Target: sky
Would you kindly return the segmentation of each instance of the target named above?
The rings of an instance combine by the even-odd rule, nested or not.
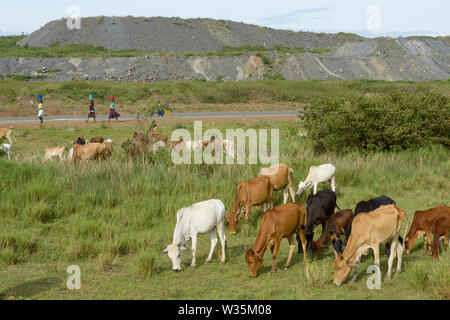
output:
[[[74,5],[80,7],[81,17],[104,16],[125,16],[130,15],[152,17],[156,16],[190,18],[209,18],[230,20],[280,29],[335,33],[340,32],[352,32],[366,37],[423,35],[438,36],[450,35],[450,0],[444,0],[319,0],[310,1],[300,0],[278,0],[274,1],[256,0],[127,0],[37,0],[0,0],[0,35],[29,34],[43,26],[50,21],[70,16],[68,8]]]

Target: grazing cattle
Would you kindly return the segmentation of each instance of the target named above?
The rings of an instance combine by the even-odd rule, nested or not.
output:
[[[77,135],[77,136],[74,141],[74,145],[78,144],[79,145],[84,145],[86,144],[85,137],[84,139],[83,135],[79,135],[81,134]]]
[[[13,131],[10,129],[6,129],[0,128],[0,138],[4,137],[8,140],[10,145],[14,144],[13,143]]]
[[[0,149],[4,151],[5,152],[6,152],[8,159],[9,160],[11,160],[11,144],[7,144],[5,143],[0,145]]]
[[[101,160],[104,160],[111,157],[113,149],[112,143],[108,141],[105,141],[101,144],[105,145],[105,149],[104,150],[101,154]]]
[[[213,135],[210,140],[209,145],[211,145],[211,151],[215,153],[217,149],[221,149],[225,152],[225,156],[229,158],[234,159],[235,155],[235,145],[233,141],[216,139]]]
[[[298,233],[303,240],[303,261],[306,262],[306,240],[304,231],[306,222],[306,211],[304,207],[294,202],[293,203],[283,204],[276,207],[263,213],[258,234],[251,249],[245,248],[245,257],[250,274],[254,277],[258,276],[258,272],[262,265],[263,258],[265,251],[268,247],[271,249],[273,262],[271,272],[272,274],[276,272],[277,266],[277,256],[282,238],[287,238],[290,248],[288,258],[283,268],[288,268],[295,248],[294,234]]]
[[[312,241],[312,246],[313,256],[318,257],[328,246],[330,242],[334,242],[343,232],[349,225],[353,217],[353,211],[349,209],[345,209],[336,212],[326,221],[325,226],[320,237],[317,241]]]
[[[95,137],[90,140],[90,143],[102,143],[104,142],[104,138],[100,136],[96,137]]]
[[[418,238],[423,234],[424,236],[424,243],[423,250],[425,254],[427,250],[427,245],[431,254],[431,235],[433,227],[436,221],[441,214],[445,214],[450,215],[450,207],[446,206],[440,206],[421,211],[416,211],[412,222],[411,227],[406,237],[405,242],[405,254],[409,254],[415,243]],[[444,235],[446,236],[446,244],[448,247],[448,235]]]
[[[105,153],[106,146],[105,144],[95,143],[89,143],[91,144],[81,145],[74,145],[74,150],[72,160],[74,164],[80,161],[84,162],[87,160],[96,160],[100,161],[104,159],[105,157]]]
[[[293,169],[287,165],[283,163],[274,165],[268,168],[261,168],[259,175],[261,176],[265,176],[269,177],[270,181],[274,186],[274,191],[277,191],[283,189],[283,196],[284,198],[283,203],[287,203],[288,198],[290,193],[293,202],[295,202],[295,195],[293,187]]]
[[[107,142],[112,144],[114,142],[110,139],[107,139],[103,142]]]
[[[380,207],[381,205],[396,204],[395,201],[385,195],[365,201],[361,201],[357,203],[354,213],[353,218],[359,214],[363,212],[370,212]],[[340,254],[342,254],[344,250],[351,233],[352,225],[351,221],[344,234],[345,239],[337,239],[334,243],[334,247],[336,251]],[[386,246],[386,255],[389,256],[389,243]],[[403,242],[403,240],[400,236],[400,241]]]
[[[167,246],[163,253],[167,253],[173,264],[173,270],[179,271],[182,257],[182,253],[185,249],[185,243],[192,238],[192,260],[191,267],[196,267],[196,260],[195,256],[196,252],[197,236],[199,234],[209,233],[211,241],[211,248],[206,262],[209,263],[211,261],[214,250],[217,243],[216,228],[221,242],[222,249],[221,262],[225,263],[225,242],[226,240],[224,228],[224,222],[225,206],[221,200],[213,199],[197,203],[187,208],[181,208],[177,213],[177,220],[173,235],[173,242]]]
[[[171,141],[171,144],[172,148],[176,148],[178,145],[183,144],[184,141],[182,137],[181,139],[173,141]]]
[[[314,230],[317,225],[320,224],[322,225],[322,231],[325,227],[325,223],[328,218],[334,214],[334,210],[337,206],[336,205],[336,194],[332,191],[328,189],[320,190],[320,191],[313,195],[309,195],[307,199],[307,215],[306,234],[306,238],[307,242],[306,246],[309,250],[311,247],[311,243],[313,239],[314,235]],[[300,240],[301,240],[297,235],[297,240],[299,244],[298,252],[301,253]]]
[[[147,146],[149,143],[150,142],[149,137],[146,133],[142,132],[134,132],[132,140],[140,145]]]
[[[440,246],[440,237],[445,236],[446,238],[446,246],[448,246],[448,234],[450,230],[450,216],[447,212],[443,212],[438,218],[435,222],[433,228],[434,242],[433,240],[432,253],[433,259],[437,259],[439,258]]]
[[[257,205],[263,205],[265,212],[268,202],[271,210],[273,207],[273,185],[268,177],[262,176],[250,180],[239,183],[236,189],[236,194],[233,206],[233,211],[228,213],[227,217],[230,227],[230,234],[236,234],[236,226],[239,214],[244,205],[246,210],[245,215],[245,221],[248,222],[248,217],[252,206]]]
[[[390,282],[393,259],[397,256],[397,267],[396,274],[401,273],[401,265],[403,252],[403,248],[398,239],[399,232],[403,221],[405,217],[409,221],[407,213],[395,205],[384,205],[373,211],[361,213],[353,219],[353,229],[344,252],[339,255],[335,250],[334,271],[333,279],[335,284],[339,286],[347,277],[350,272],[352,267],[357,267],[362,255],[366,255],[371,248],[374,253],[374,261],[375,265],[379,266],[379,244],[384,243],[391,242],[391,254],[388,260],[388,270],[386,279]],[[406,234],[408,228],[406,228],[405,233]]]
[[[51,159],[55,157],[59,157],[60,160],[64,160],[64,155],[65,147],[63,146],[56,146],[58,147],[47,148],[45,149],[44,160],[45,161],[51,160]]]
[[[312,166],[309,171],[309,173],[305,181],[301,181],[298,186],[297,195],[301,195],[302,192],[313,187],[313,194],[316,194],[317,190],[317,185],[324,182],[331,181],[331,186],[334,193],[336,191],[335,172],[335,168],[332,164],[328,163],[329,164],[325,164],[318,166]]]
[[[153,133],[150,138],[153,143],[157,142],[158,141],[163,141],[167,146],[168,140],[168,136],[162,133],[161,134],[157,133]]]

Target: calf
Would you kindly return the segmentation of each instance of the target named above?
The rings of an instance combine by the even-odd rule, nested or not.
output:
[[[4,151],[5,152],[6,152],[8,159],[9,160],[11,160],[11,144],[10,144],[5,143],[0,145],[0,149]]]
[[[167,246],[163,253],[167,253],[172,262],[174,271],[179,271],[182,257],[182,252],[186,249],[184,245],[190,239],[192,239],[192,258],[191,267],[196,267],[196,260],[195,256],[196,252],[197,238],[198,234],[209,233],[211,241],[211,248],[206,262],[210,263],[217,242],[216,229],[219,235],[222,247],[221,263],[225,263],[225,242],[226,240],[224,228],[224,219],[225,207],[222,201],[213,198],[212,200],[204,201],[185,208],[181,208],[177,213],[177,220],[174,231],[172,244]]]
[[[51,159],[58,156],[61,161],[64,160],[64,156],[63,156],[65,149],[65,147],[63,146],[56,146],[58,147],[47,148],[45,149],[44,160],[45,161],[51,160]]]
[[[433,230],[434,240],[432,248],[432,253],[433,259],[437,259],[439,258],[440,246],[440,237],[445,236],[447,240],[446,241],[446,246],[448,246],[448,233],[450,230],[450,214],[443,212],[434,223]]]
[[[381,205],[396,204],[394,200],[384,195],[382,196],[365,201],[361,201],[357,203],[354,213],[353,218],[359,214],[363,212],[370,212],[380,207]],[[340,254],[342,254],[344,250],[351,233],[352,227],[352,220],[349,225],[345,231],[345,239],[337,239],[333,245],[336,251]],[[389,256],[389,244],[386,245],[387,256]],[[403,242],[403,240],[400,236],[401,242]]]
[[[96,137],[95,137],[90,140],[90,143],[102,143],[104,142],[104,138],[100,136]]]
[[[0,128],[0,138],[4,137],[8,140],[10,145],[14,144],[13,143],[13,131],[10,129],[8,129]]]
[[[105,150],[106,146],[105,144],[95,143],[89,143],[91,144],[81,145],[74,145],[74,149],[73,154],[72,161],[75,165],[78,161],[84,162],[88,160],[96,160],[100,161],[104,159],[105,157]]]
[[[251,249],[245,248],[245,257],[249,272],[254,277],[258,276],[258,272],[262,265],[263,257],[266,249],[270,246],[273,261],[271,273],[275,273],[277,268],[277,256],[282,238],[287,238],[290,248],[288,258],[284,268],[288,268],[295,248],[294,234],[298,233],[303,240],[303,262],[306,263],[306,240],[304,231],[306,220],[306,211],[304,207],[294,202],[293,203],[283,204],[276,207],[263,213],[258,234]]]
[[[313,195],[309,195],[307,199],[307,215],[306,234],[306,238],[307,242],[306,247],[311,250],[311,243],[313,239],[314,235],[314,230],[317,225],[320,224],[322,225],[322,231],[325,227],[325,223],[328,218],[334,214],[334,210],[337,206],[336,205],[336,194],[332,191],[328,189],[321,190]],[[301,253],[300,242],[301,239],[297,235],[297,240],[299,244],[298,252]]]
[[[407,213],[395,205],[384,205],[373,211],[366,213],[361,213],[353,219],[353,230],[348,240],[348,243],[343,253],[339,255],[335,250],[334,273],[333,279],[335,284],[339,286],[346,278],[350,272],[352,267],[356,267],[360,260],[361,256],[367,254],[369,249],[374,251],[375,265],[379,266],[379,244],[384,243],[391,242],[392,251],[388,261],[388,267],[387,280],[391,281],[392,262],[397,254],[397,267],[396,274],[401,273],[401,264],[403,251],[403,247],[398,240],[398,236],[404,217],[409,221]],[[406,234],[408,228],[406,228],[405,233]]]
[[[405,253],[409,254],[415,243],[418,237],[424,234],[424,244],[423,248],[425,254],[427,250],[427,245],[431,254],[431,235],[433,226],[438,218],[441,214],[445,214],[450,215],[450,207],[446,206],[440,206],[421,211],[415,211],[414,216],[411,227],[406,237],[405,242]],[[445,235],[447,246],[448,244],[448,235]]]
[[[265,176],[269,177],[270,181],[274,186],[274,191],[277,191],[283,189],[283,199],[284,197],[283,203],[287,203],[288,198],[289,196],[288,191],[290,194],[293,202],[295,202],[295,196],[293,186],[293,169],[287,165],[283,163],[274,165],[268,168],[261,168],[259,175],[261,176]]]
[[[245,214],[245,221],[248,222],[248,216],[253,205],[263,205],[265,210],[268,202],[270,210],[273,206],[273,191],[274,187],[269,178],[265,176],[261,176],[250,180],[239,183],[236,189],[236,194],[233,206],[233,211],[228,213],[226,216],[230,226],[230,234],[236,234],[236,228],[238,217],[243,206],[245,206],[246,211]]]
[[[329,243],[334,241],[339,238],[339,237],[349,225],[353,217],[353,212],[349,209],[344,209],[336,212],[326,221],[325,226],[320,237],[317,241],[312,241],[312,245],[313,257],[316,256],[317,257],[327,248]]]
[[[329,164],[325,164],[318,166],[314,166],[310,167],[309,173],[305,181],[301,181],[298,186],[297,196],[298,195],[300,196],[303,191],[311,188],[312,186],[314,189],[312,194],[316,194],[317,190],[317,185],[320,183],[330,181],[333,192],[337,191],[336,190],[335,173],[335,168],[332,164],[328,163]]]
[[[111,157],[113,149],[112,142],[106,141],[105,140],[102,144],[106,147],[105,148],[101,154],[101,160],[104,160]]]

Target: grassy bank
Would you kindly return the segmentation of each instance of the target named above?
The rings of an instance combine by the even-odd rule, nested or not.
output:
[[[104,125],[96,128],[17,129],[17,143],[14,147],[13,161],[0,160],[0,220],[0,297],[90,299],[94,298],[183,299],[450,299],[449,253],[444,253],[438,262],[421,252],[422,239],[418,241],[412,253],[404,258],[403,272],[390,283],[383,282],[381,290],[368,290],[365,283],[369,275],[364,272],[371,263],[371,258],[366,258],[361,267],[358,281],[353,285],[333,286],[332,281],[333,252],[330,248],[316,261],[310,264],[308,275],[299,254],[294,255],[291,268],[270,276],[271,258],[267,251],[260,276],[255,279],[249,277],[244,257],[244,245],[250,246],[256,237],[261,209],[256,207],[250,214],[249,225],[238,224],[238,235],[230,236],[227,228],[227,263],[220,265],[217,248],[211,264],[203,264],[209,250],[209,236],[200,236],[197,251],[197,269],[191,269],[185,265],[182,273],[173,273],[169,259],[159,254],[172,239],[176,210],[202,200],[219,198],[231,209],[236,183],[256,176],[261,165],[172,166],[168,151],[160,155],[161,163],[142,166],[126,159],[120,147],[121,143],[132,136],[134,127]],[[310,166],[330,162],[337,167],[338,205],[342,208],[354,208],[358,201],[383,194],[392,197],[412,218],[414,211],[449,203],[449,150],[439,146],[396,152],[380,152],[363,155],[356,153],[338,155],[330,153],[314,154],[306,138],[296,135],[302,124],[298,121],[279,122],[258,121],[253,123],[215,124],[223,132],[228,128],[280,128],[280,160],[293,166],[295,184],[306,177]],[[75,167],[65,163],[42,164],[43,148],[62,144],[68,146],[78,132],[89,138],[99,135],[113,139],[115,148],[111,162]],[[81,266],[82,290],[73,292],[65,289],[66,269],[71,264]],[[179,123],[160,127],[168,136],[175,128],[184,127],[192,131],[192,125]],[[288,250],[287,241],[283,240],[278,260],[280,267],[285,262]],[[387,269],[387,258],[381,257],[381,269],[384,277]],[[274,204],[282,203],[282,195],[277,193]],[[296,200],[305,206],[305,194]],[[204,131],[212,126],[204,124]],[[190,260],[185,256],[183,264]]]
[[[39,93],[44,96],[45,110],[48,115],[85,115],[87,108],[87,98],[90,93],[95,94],[97,108],[108,110],[110,94],[114,94],[118,99],[118,108],[127,113],[136,113],[146,107],[155,103],[160,100],[164,103],[171,103],[177,112],[202,111],[230,111],[298,109],[300,105],[314,101],[318,98],[337,98],[348,99],[364,96],[370,96],[401,91],[411,94],[434,91],[450,96],[450,81],[413,82],[401,81],[395,82],[360,80],[338,81],[294,81],[274,80],[243,82],[203,82],[199,81],[185,82],[125,83],[91,81],[43,82],[0,80],[0,116],[35,116],[36,110],[30,103]]]

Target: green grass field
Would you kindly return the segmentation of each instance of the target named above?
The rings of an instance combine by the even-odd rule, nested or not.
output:
[[[31,299],[450,299],[450,255],[447,249],[437,262],[422,252],[423,238],[419,239],[410,255],[404,257],[401,274],[390,283],[383,282],[380,290],[367,290],[366,283],[369,276],[366,271],[372,260],[371,252],[361,265],[357,282],[336,287],[332,282],[334,252],[329,248],[318,260],[304,265],[299,254],[295,253],[290,270],[281,270],[288,253],[287,240],[283,240],[278,258],[279,272],[273,276],[269,275],[271,264],[270,250],[266,253],[262,269],[258,278],[250,278],[244,258],[244,246],[251,246],[257,234],[261,208],[252,209],[248,226],[240,222],[237,235],[231,236],[226,225],[227,239],[226,264],[219,263],[220,243],[217,247],[211,264],[204,264],[210,246],[209,235],[200,235],[197,249],[197,268],[191,270],[189,257],[183,256],[183,272],[175,273],[168,257],[160,254],[171,240],[178,209],[200,201],[214,198],[221,199],[230,211],[237,183],[255,177],[261,165],[171,165],[169,151],[158,154],[156,163],[143,165],[126,158],[120,146],[137,129],[128,125],[113,126],[105,125],[86,128],[70,127],[61,128],[17,129],[12,161],[0,160],[0,298]],[[226,128],[280,128],[280,161],[293,166],[295,184],[306,177],[310,166],[330,162],[336,166],[338,206],[354,209],[358,201],[384,194],[394,199],[412,218],[415,211],[449,203],[450,152],[446,147],[437,146],[389,153],[381,152],[364,155],[353,153],[342,155],[327,153],[314,155],[307,138],[296,135],[303,123],[292,121],[257,121],[250,123],[238,122],[213,125],[224,133]],[[69,146],[78,132],[89,138],[100,135],[115,141],[112,160],[100,164],[92,163],[75,167],[68,163],[42,163],[44,148],[57,145]],[[70,291],[66,287],[68,265],[78,265],[81,269],[81,290]],[[192,130],[192,122],[158,126],[168,136],[175,128],[184,127]],[[380,260],[383,279],[387,270],[387,259],[384,255]],[[282,203],[282,193],[276,193],[275,205]],[[307,194],[303,194],[297,201],[305,206]],[[204,124],[204,131],[213,126]],[[406,226],[405,222],[401,231],[402,236]],[[321,234],[318,227],[316,237]]]

